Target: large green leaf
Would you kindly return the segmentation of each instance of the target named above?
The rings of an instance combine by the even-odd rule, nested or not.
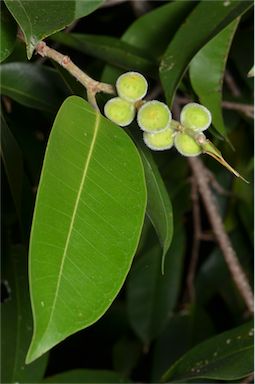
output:
[[[138,153],[130,138],[122,129],[100,115],[84,100],[76,96],[72,96],[64,102],[54,122],[47,149],[36,202],[30,244],[30,287],[34,319],[34,334],[27,358],[29,363],[73,333],[88,326],[98,320],[111,304],[121,287],[129,270],[133,256],[137,247],[144,218],[146,203],[146,193],[143,167]]]
[[[207,107],[212,112],[212,122],[217,131],[222,135],[226,135],[222,112],[222,87],[225,68],[226,63],[231,43],[239,21],[239,17],[228,26],[205,45],[196,55],[191,62],[189,72],[192,86],[199,98],[201,103]]]
[[[235,380],[247,376],[253,372],[253,334],[252,321],[239,327],[223,333],[212,338],[198,345],[184,355],[167,371],[163,377],[164,381],[186,382],[188,380],[196,378],[223,380]]]
[[[8,63],[0,65],[1,87],[1,93],[8,96],[21,104],[25,106],[50,112],[56,112],[67,92],[56,70],[50,68],[28,63],[22,63]]]
[[[1,371],[1,382],[6,383],[12,383],[16,382],[25,383],[35,383],[43,377],[47,362],[47,356],[45,355],[37,361],[28,366],[24,363],[32,332],[32,317],[29,296],[27,273],[27,256],[23,247],[19,246],[14,246],[6,257],[2,265],[2,279],[8,287],[10,296],[5,302],[1,304]]]
[[[0,7],[1,13],[0,34],[0,62],[1,62],[7,58],[12,52],[14,48],[16,40],[17,28],[16,22],[15,21],[5,7],[3,3],[1,3]]]
[[[165,261],[165,272],[163,276],[161,273],[161,252],[158,246],[154,247],[139,258],[131,272],[128,281],[128,311],[130,320],[133,328],[140,338],[146,343],[150,342],[154,338],[162,331],[175,307],[179,291],[185,245],[185,235],[181,226],[177,226],[170,249],[167,253]]]
[[[60,32],[50,38],[57,42],[78,50],[84,53],[100,59],[106,62],[128,70],[135,70],[151,74],[155,73],[157,69],[156,60],[146,52],[131,45],[117,38],[106,36],[95,35],[77,34],[78,33],[69,34],[62,32]]]
[[[115,373],[117,372],[102,370],[75,369],[77,370],[72,370],[57,374],[53,376],[48,377],[41,382],[44,383],[98,383],[120,383],[127,382],[127,380],[124,380],[119,374]]]
[[[91,1],[77,0],[65,0],[65,3],[61,0],[53,0],[55,1],[45,0],[44,1],[38,0],[30,1],[32,0],[5,0],[6,5],[19,25],[24,35],[27,47],[27,55],[29,60],[33,53],[35,47],[39,41],[62,29],[77,19],[87,15],[92,12],[102,4],[104,0],[95,0]]]
[[[214,1],[201,1],[190,14],[175,35],[165,52],[160,65],[160,75],[167,101],[171,106],[175,92],[190,62],[197,52],[211,39],[232,21],[252,6],[252,1],[232,1],[234,0],[226,1],[216,0]]]
[[[152,155],[148,149],[144,145],[139,145],[139,150],[144,167],[146,182],[148,197],[147,210],[147,214],[156,231],[161,244],[163,250],[162,265],[162,273],[164,270],[165,257],[170,245],[172,240],[173,232],[173,218],[172,207],[170,199],[164,183],[159,172],[158,168],[153,159]]]

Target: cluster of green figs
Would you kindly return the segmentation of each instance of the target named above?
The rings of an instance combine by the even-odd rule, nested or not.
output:
[[[111,99],[105,104],[104,111],[106,117],[113,122],[122,127],[128,126],[136,117],[138,125],[143,132],[143,138],[146,145],[151,149],[157,151],[167,150],[175,146],[178,151],[185,156],[196,156],[202,153],[202,148],[199,144],[198,135],[209,127],[212,119],[210,111],[202,105],[195,103],[190,103],[184,106],[180,115],[180,122],[173,120],[171,112],[166,104],[158,100],[146,101],[142,99],[147,95],[148,84],[144,76],[136,72],[128,72],[123,74],[117,79],[116,88],[118,96]]]

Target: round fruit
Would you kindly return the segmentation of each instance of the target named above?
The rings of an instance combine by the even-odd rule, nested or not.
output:
[[[182,155],[187,156],[196,156],[202,153],[201,147],[196,143],[196,142],[193,137],[181,132],[178,132],[175,136],[174,140],[174,144],[176,148]]]
[[[133,104],[129,102],[118,97],[116,97],[107,101],[107,102],[104,107],[104,112],[106,117],[110,120],[118,125],[123,127],[129,125],[133,120],[135,116],[135,108]]]
[[[168,127],[169,127],[171,120],[171,113],[167,105],[157,100],[153,100],[145,103],[138,111],[137,119],[139,127],[144,131],[151,133],[154,133],[162,131]]]
[[[186,105],[185,105],[181,112],[180,117],[180,121],[183,126],[187,128],[191,129],[195,131],[204,131],[210,126],[212,119],[210,111],[205,107],[204,106],[197,103],[190,103]]]
[[[169,149],[173,146],[174,140],[173,136],[174,132],[174,131],[171,127],[167,128],[163,131],[155,133],[151,133],[145,132],[143,134],[143,138],[146,145],[151,149],[156,151],[160,151]]]
[[[116,83],[117,92],[120,97],[127,101],[135,103],[136,101],[140,100],[145,96],[147,92],[148,86],[147,82],[143,75],[137,72],[129,72],[122,74],[118,79]]]

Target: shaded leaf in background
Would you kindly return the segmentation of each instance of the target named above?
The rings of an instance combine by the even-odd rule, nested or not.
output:
[[[48,67],[26,63],[8,63],[0,65],[1,87],[1,93],[13,99],[17,102],[25,106],[50,112],[56,112],[67,93],[66,89],[60,78],[56,70]]]
[[[123,377],[128,377],[131,373],[134,368],[137,364],[142,352],[142,347],[141,343],[136,340],[131,340],[127,337],[123,337],[116,342],[112,349],[113,367],[115,371],[123,375]]]
[[[35,47],[39,41],[62,29],[77,19],[87,15],[92,12],[102,4],[104,0],[82,1],[84,0],[66,0],[63,5],[63,1],[59,0],[52,1],[48,0],[41,1],[36,0],[32,1],[28,0],[19,0],[15,1],[11,0],[4,0],[7,6],[23,32],[27,47],[27,55],[29,60],[33,53]]]
[[[252,248],[250,252],[252,253],[252,250],[254,246],[254,220],[253,209],[250,208],[254,206],[254,190],[248,185],[244,183],[241,184],[234,180],[233,188],[234,192],[238,197],[238,204],[237,209],[240,220],[249,238],[250,242]],[[251,185],[254,185],[254,160],[252,157],[250,164],[247,164],[245,160],[243,164],[241,162],[241,167],[243,168],[243,172],[246,172],[247,176],[251,183]],[[244,146],[244,152],[246,149]]]
[[[238,18],[229,25],[205,45],[196,55],[191,62],[189,71],[191,83],[194,90],[198,96],[201,103],[209,109],[212,114],[212,124],[219,133],[224,136],[226,135],[225,125],[223,120],[222,109],[222,87],[226,62],[228,57],[230,46],[240,19]]]
[[[70,95],[74,95],[79,96],[84,98],[86,95],[86,88],[79,82],[64,68],[57,63],[55,61],[51,60],[53,66],[55,67],[64,83]]]
[[[197,300],[200,304],[205,305],[217,294],[220,294],[233,314],[237,317],[238,315],[242,318],[245,305],[233,281],[223,256],[218,247],[214,247],[216,248],[211,252],[207,258],[202,264],[198,272],[195,283]],[[231,235],[231,241],[236,252],[239,258],[239,260],[248,277],[249,277],[249,262],[252,263],[251,250],[250,250],[245,238],[237,229]]]
[[[221,380],[235,380],[247,376],[253,372],[253,339],[254,331],[252,327],[253,322],[249,322],[241,326],[220,334],[196,346],[179,359],[163,376],[164,382],[172,380],[181,382],[196,378],[201,378]]]
[[[120,375],[112,371],[100,370],[75,369],[77,370],[72,370],[60,373],[50,377],[45,378],[42,383],[123,383],[127,381],[123,379]]]
[[[31,362],[68,336],[92,324],[100,318],[111,304],[124,282],[137,247],[143,223],[146,205],[146,193],[143,166],[137,150],[129,137],[122,129],[100,115],[84,100],[76,96],[71,96],[64,103],[59,111],[53,126],[49,140],[38,190],[30,242],[30,288],[34,320],[34,333],[26,362]]]
[[[203,308],[193,304],[181,312],[171,317],[166,327],[156,340],[153,352],[153,359],[151,375],[151,382],[159,382],[162,375],[171,364],[172,364],[191,348],[194,345],[206,339],[214,334],[212,322],[209,316]]]
[[[167,103],[171,106],[174,96],[176,90],[190,62],[197,52],[211,39],[232,21],[253,6],[251,1],[226,1],[217,0],[213,1],[201,1],[190,14],[177,32],[167,48],[162,59],[160,67],[160,76],[166,97]]]
[[[17,39],[15,43],[14,48],[12,52],[3,62],[3,64],[13,62],[27,62],[26,49],[25,44],[19,40]]]
[[[12,196],[19,219],[21,219],[21,199],[22,189],[23,167],[23,162],[22,153],[17,143],[15,138],[9,128],[1,111],[1,155],[5,169],[9,184]]]
[[[180,288],[183,260],[185,248],[185,235],[181,226],[177,226],[175,230],[175,234],[170,248],[166,255],[165,262],[165,272],[163,276],[161,273],[161,252],[159,247],[155,246],[140,257],[134,265],[128,279],[128,285],[127,298],[128,312],[131,324],[137,335],[147,344],[160,333],[166,324],[174,309]]]
[[[156,60],[150,55],[147,52],[133,46],[117,38],[106,36],[92,35],[84,34],[60,32],[50,37],[57,42],[78,50],[86,54],[100,59],[108,63],[127,70],[134,70],[153,75],[157,72]]]
[[[6,383],[12,383],[16,382],[23,383],[34,383],[42,379],[47,363],[47,354],[29,366],[25,364],[25,359],[32,332],[32,317],[29,296],[27,273],[27,257],[23,246],[13,246],[9,255],[8,254],[3,263],[2,274],[2,279],[8,286],[10,290],[9,294],[10,296],[1,306],[1,365],[4,369],[1,370],[1,382]]]
[[[151,152],[142,144],[138,147],[144,167],[148,197],[147,200],[147,208],[146,212],[149,217],[151,222],[153,225],[158,236],[163,250],[162,263],[162,272],[164,272],[165,257],[171,243],[173,234],[173,217],[171,201],[156,164],[153,159]]]
[[[245,89],[244,85],[247,86],[248,90],[251,91],[249,96],[251,99],[251,103],[253,102],[254,80],[253,78],[248,77],[248,73],[254,64],[254,50],[249,48],[254,47],[254,37],[248,25],[248,27],[238,31],[235,37],[231,48],[230,55],[231,60],[233,60],[235,70],[237,70],[243,81],[241,85],[242,89],[241,90],[243,96],[245,93]]]
[[[135,47],[144,51],[158,59],[163,52],[179,25],[190,11],[195,5],[195,2],[175,1],[168,4],[161,6],[137,19],[131,25],[123,35],[121,40]],[[107,66],[104,71],[102,80],[114,83],[121,72],[113,68]]]
[[[7,10],[2,2],[1,3],[0,7],[1,12],[0,33],[0,62],[1,62],[7,58],[12,52],[14,48],[16,40],[17,28],[16,22],[15,21]]]
[[[32,189],[28,178],[25,172],[22,151],[15,137],[9,127],[5,119],[2,110],[1,113],[1,156],[7,177],[12,197],[15,207],[20,226],[21,234],[24,240],[30,232],[30,222],[32,215],[33,198],[32,193]]]

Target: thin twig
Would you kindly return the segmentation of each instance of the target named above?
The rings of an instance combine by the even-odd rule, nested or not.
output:
[[[208,169],[206,169],[206,171],[208,175],[208,180],[213,189],[219,194],[225,196],[230,196],[233,194],[229,191],[228,191],[221,186],[217,180],[212,172]]]
[[[149,93],[146,98],[146,100],[153,100],[157,98],[160,94],[162,92],[162,88],[160,84],[157,84]]]
[[[36,47],[36,52],[43,57],[47,57],[52,59],[62,66],[84,86],[87,90],[90,100],[93,100],[93,104],[95,107],[95,96],[98,92],[102,92],[110,94],[115,94],[115,88],[111,84],[103,83],[97,81],[93,79],[80,69],[73,63],[69,57],[62,54],[54,49],[47,46],[45,42],[41,41]]]
[[[118,5],[127,1],[129,0],[106,0],[100,7],[100,8],[111,7],[117,5]]]
[[[234,110],[242,112],[247,116],[251,118],[254,118],[254,106],[252,105],[240,103],[231,102],[227,101],[223,101],[222,104],[223,108],[231,110]]]
[[[225,81],[227,86],[234,97],[239,97],[241,96],[241,92],[235,81],[233,77],[228,70],[226,70],[224,79]]]
[[[204,232],[200,234],[200,240],[202,241],[206,241],[215,242],[215,237],[213,233]]]
[[[196,179],[198,185],[198,189],[203,201],[216,239],[222,252],[233,279],[240,294],[244,300],[250,313],[253,313],[253,294],[246,276],[233,248],[230,240],[225,230],[224,225],[208,183],[208,173],[200,158],[189,158],[188,160],[194,176]]]
[[[241,380],[241,384],[246,384],[253,383],[254,381],[254,373],[252,373],[242,381]]]
[[[222,101],[222,107],[225,109],[231,110],[235,110],[243,113],[247,116],[251,118],[254,118],[254,106],[250,104],[246,104],[233,102],[229,101]],[[181,97],[177,96],[175,99],[178,104],[181,105],[186,104],[191,102],[193,101],[189,98],[185,97]]]
[[[135,16],[138,18],[150,10],[150,8],[149,3],[145,0],[130,0]]]
[[[192,247],[191,256],[187,278],[187,286],[188,294],[192,302],[194,299],[195,294],[194,285],[194,279],[198,260],[199,256],[200,241],[201,237],[201,225],[200,210],[198,190],[198,186],[195,178],[193,177],[191,180],[191,197],[193,205],[192,204],[193,224],[193,242]]]

